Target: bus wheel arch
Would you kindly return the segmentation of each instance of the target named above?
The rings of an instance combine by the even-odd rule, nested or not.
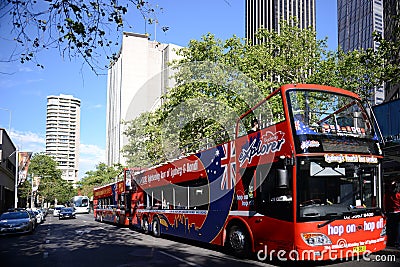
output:
[[[232,253],[240,258],[244,258],[248,257],[253,249],[253,241],[252,237],[251,232],[246,223],[239,219],[232,219],[228,224],[225,229],[226,230],[225,245],[228,251]]]
[[[160,229],[160,221],[158,217],[159,216],[155,216],[154,218],[153,216],[152,225],[152,232],[155,237],[160,237],[161,234]]]

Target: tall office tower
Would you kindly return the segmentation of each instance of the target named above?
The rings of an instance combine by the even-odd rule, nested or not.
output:
[[[374,41],[373,34],[374,31],[383,35],[383,0],[338,0],[337,3],[338,17],[338,43],[345,53],[357,49],[366,49],[371,48],[375,49],[380,45]],[[375,105],[382,103],[384,99],[384,89],[382,84],[382,86],[375,88],[371,91],[370,101]]]
[[[61,94],[60,96],[47,96],[46,141],[46,154],[53,157],[59,164],[58,168],[62,171],[62,178],[70,182],[75,183],[78,181],[79,159],[80,133],[80,100],[70,95],[65,95]]]
[[[383,5],[384,11],[384,35],[386,40],[396,42],[400,42],[400,10],[400,0],[383,0],[384,7]],[[400,98],[400,83],[386,82],[385,87],[385,101],[388,101]],[[400,51],[392,51],[398,54],[392,59],[394,64],[400,65]]]
[[[263,41],[258,39],[254,36],[258,29],[262,27],[269,30],[274,30],[279,32],[279,23],[282,19],[288,21],[292,17],[296,17],[302,29],[310,27],[315,28],[315,0],[246,0],[246,38],[254,44],[258,44]]]
[[[182,47],[171,44],[163,44],[156,41],[150,41],[147,35],[124,32],[122,40],[122,45],[117,59],[111,63],[108,73],[107,96],[106,141],[106,159],[108,166],[117,163],[125,164],[126,160],[122,155],[121,151],[128,142],[128,138],[124,135],[125,125],[121,122],[132,120],[144,112],[152,110],[160,104],[160,96],[165,93],[167,89],[173,87],[173,81],[169,79],[170,75],[168,67],[168,63],[175,59],[179,58],[176,54],[176,50]]]

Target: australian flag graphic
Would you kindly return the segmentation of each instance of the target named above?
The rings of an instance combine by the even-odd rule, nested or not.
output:
[[[295,120],[295,124],[296,134],[299,135],[304,135],[308,134],[311,135],[315,135],[318,133],[312,130],[306,125],[301,121],[299,120]]]

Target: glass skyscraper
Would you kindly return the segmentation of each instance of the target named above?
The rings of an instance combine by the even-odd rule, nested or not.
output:
[[[303,29],[312,26],[315,30],[315,0],[246,0],[246,38],[254,44],[258,44],[263,41],[256,39],[255,34],[260,27],[270,30],[274,30],[279,32],[279,23],[282,19],[288,21],[292,17],[296,17],[301,28]]]
[[[384,8],[384,36],[386,40],[396,42],[400,42],[400,0],[383,0]],[[385,101],[388,101],[400,98],[400,82],[387,82],[385,87],[386,91]],[[400,65],[400,51],[397,51],[397,55],[392,58],[394,64]]]
[[[361,49],[365,50],[371,48],[376,49],[379,45],[373,38],[373,33],[374,31],[382,35],[384,34],[383,15],[383,0],[337,0],[338,22],[338,43],[344,52]],[[371,104],[376,105],[382,103],[384,99],[384,91],[383,86],[371,89],[370,98]]]

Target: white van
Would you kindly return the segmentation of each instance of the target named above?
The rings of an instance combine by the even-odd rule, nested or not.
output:
[[[59,214],[61,210],[62,207],[63,209],[64,205],[57,205],[54,207],[53,214],[54,217],[59,216]]]

